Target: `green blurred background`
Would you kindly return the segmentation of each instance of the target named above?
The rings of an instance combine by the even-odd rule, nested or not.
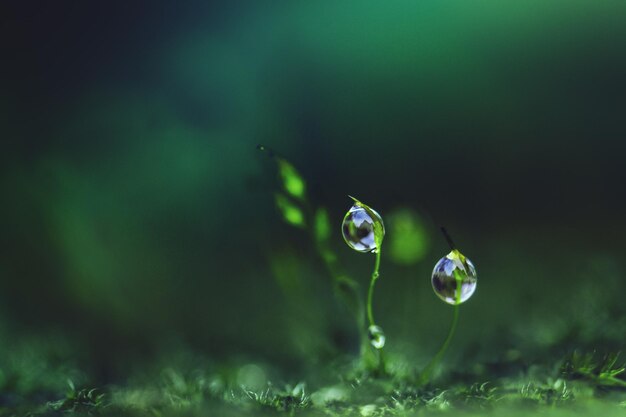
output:
[[[327,208],[333,227],[332,245],[346,272],[366,286],[374,257],[353,252],[342,242],[339,225],[353,195],[375,208],[386,220],[387,232],[375,304],[378,320],[387,332],[389,351],[423,363],[445,336],[453,310],[433,295],[429,281],[433,264],[449,250],[436,228],[444,223],[461,249],[476,265],[480,282],[475,296],[462,307],[460,330],[449,357],[495,355],[515,349],[530,358],[573,348],[618,349],[624,346],[625,237],[626,4],[621,1],[456,1],[266,2],[53,2],[5,4],[0,15],[2,62],[0,69],[0,188],[1,194],[0,314],[5,342],[35,334],[63,335],[104,380],[117,378],[123,365],[181,343],[217,360],[241,356],[265,360],[297,372],[309,364],[359,350],[352,319],[333,296],[330,279],[305,233],[284,223],[274,205],[276,177],[272,161],[254,148],[262,142],[289,159],[305,178],[312,203]]]

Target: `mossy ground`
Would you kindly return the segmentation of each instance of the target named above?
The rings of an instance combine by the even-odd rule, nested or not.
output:
[[[419,387],[412,382],[413,368],[402,358],[391,355],[388,362],[388,376],[376,376],[360,370],[359,363],[353,359],[337,360],[331,365],[311,368],[301,379],[285,380],[286,372],[267,363],[240,359],[217,363],[184,349],[163,356],[143,368],[130,370],[128,376],[117,383],[98,385],[93,376],[80,370],[53,345],[30,346],[30,354],[37,353],[35,362],[26,349],[4,358],[2,366],[2,393],[0,397],[0,416],[109,415],[114,416],[192,416],[196,415],[235,416],[245,415],[264,416],[373,416],[454,415],[526,415],[530,412],[553,416],[578,414],[585,415],[622,416],[626,414],[626,379],[616,355],[584,354],[576,352],[565,357],[531,363],[518,352],[510,351],[492,361],[482,363],[474,362],[443,367],[437,377],[427,386]]]

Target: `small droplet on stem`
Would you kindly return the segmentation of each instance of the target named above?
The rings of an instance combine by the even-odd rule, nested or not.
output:
[[[375,325],[371,325],[368,329],[368,337],[372,346],[377,349],[382,349],[384,346],[386,341],[386,337],[383,330],[380,326]]]

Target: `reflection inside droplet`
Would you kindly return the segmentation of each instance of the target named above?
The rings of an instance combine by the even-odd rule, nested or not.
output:
[[[462,303],[468,300],[473,294],[476,288],[477,282],[477,276],[474,266],[470,260],[463,255],[457,250],[453,250],[446,256],[440,259],[434,268],[432,276],[432,287],[437,296],[447,303],[454,305]]]
[[[342,225],[342,232],[344,239],[349,246],[354,249],[361,252],[376,252],[378,248],[375,235],[375,224],[379,224],[384,234],[384,227],[382,219],[378,213],[372,209],[367,210],[361,206],[355,203],[350,209],[344,218]],[[370,214],[374,214],[374,218]]]

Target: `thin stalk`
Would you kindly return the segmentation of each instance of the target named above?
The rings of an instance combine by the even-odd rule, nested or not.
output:
[[[419,378],[420,385],[424,385],[429,382],[432,372],[434,369],[440,362],[449,346],[454,335],[457,327],[459,316],[459,310],[460,305],[454,305],[454,313],[452,322],[447,336],[445,340],[437,353],[426,367],[422,372]]]
[[[379,273],[381,257],[381,249],[379,245],[376,252],[374,268],[372,273],[368,292],[367,303],[367,316],[370,327],[376,325],[373,313],[373,295],[375,284],[379,277]],[[379,361],[379,371],[384,374],[386,370],[383,347],[379,349],[377,349],[378,353]]]
[[[460,303],[463,279],[459,272],[455,269],[453,272],[456,282],[455,303],[452,322],[447,336],[439,350],[422,372],[419,378],[419,382],[422,386],[428,383],[435,367],[440,363],[448,348],[455,333],[458,324],[460,307]],[[454,243],[444,227],[440,227],[451,249],[454,251],[456,250]]]
[[[363,329],[365,323],[364,318],[364,309],[362,297],[358,283],[339,271],[339,267],[336,260],[327,244],[318,242],[312,237],[315,243],[318,254],[332,279],[335,296],[341,300],[346,307],[352,314],[356,322],[357,329],[362,340],[367,341],[367,333]]]
[[[375,325],[375,322],[373,314],[373,294],[375,283],[379,277],[379,272],[381,256],[381,251],[379,247],[376,252],[375,263],[373,272],[371,277],[368,294],[367,303],[367,313],[369,324],[370,326]]]
[[[456,248],[456,246],[453,241],[446,229],[446,228],[442,226],[440,229],[451,249],[451,250],[455,250]]]
[[[335,296],[340,299],[355,318],[357,329],[362,340],[367,341],[367,332],[363,332],[364,318],[364,308],[359,284],[353,279],[342,273],[336,257],[327,243],[319,241],[315,236],[313,229],[309,227],[308,232],[311,240],[314,244],[318,254],[327,270],[332,280]],[[314,209],[306,198],[303,202],[305,211],[310,225],[314,216]]]
[[[307,225],[306,229],[312,242],[314,243],[317,253],[322,260],[332,280],[333,288],[336,297],[341,300],[354,317],[361,342],[361,355],[369,345],[368,340],[367,333],[364,329],[365,325],[365,313],[360,286],[357,282],[343,273],[333,252],[327,242],[320,241],[315,235],[314,231],[310,226],[313,222],[315,215],[315,211],[305,193],[299,201],[302,205],[307,221]],[[286,161],[288,160],[269,147],[261,144],[257,144],[256,149],[267,154],[268,157],[278,164],[280,160]]]

